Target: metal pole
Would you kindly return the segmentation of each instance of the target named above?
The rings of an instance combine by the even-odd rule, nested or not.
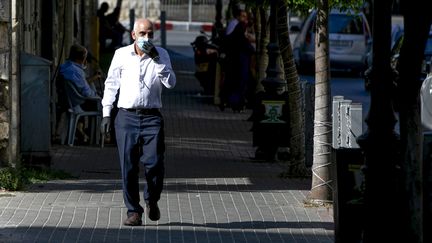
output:
[[[189,0],[188,9],[188,22],[187,29],[189,32],[189,27],[192,21],[192,0]]]
[[[269,58],[268,65],[266,71],[267,76],[262,82],[265,88],[266,92],[271,93],[276,93],[277,90],[286,85],[285,81],[280,78],[280,74],[283,72],[278,64],[278,58],[280,54],[277,36],[276,30],[277,18],[277,0],[272,0],[271,3],[270,27],[270,42],[267,47]]]
[[[146,18],[147,8],[147,0],[143,0],[143,12],[142,17],[145,18]]]
[[[166,13],[165,11],[161,11],[160,22],[161,20],[160,32],[161,30],[161,46],[164,48],[166,48]]]
[[[269,59],[266,71],[267,77],[261,81],[265,91],[260,99],[256,104],[261,107],[265,106],[263,97],[267,101],[286,101],[284,89],[286,82],[281,77],[282,71],[278,61],[280,53],[278,43],[276,30],[277,16],[277,0],[272,0],[271,3],[270,28],[270,41],[267,47]],[[271,126],[262,126],[261,120],[255,120],[254,123],[256,127],[254,130],[254,143],[257,144],[257,149],[255,153],[255,159],[263,159],[271,161],[275,160],[277,151],[282,139],[276,137],[281,135],[276,133],[275,128],[278,124],[275,124]],[[257,117],[265,114],[260,114],[262,108],[254,109],[259,114]],[[273,134],[276,136],[270,139],[265,134]]]

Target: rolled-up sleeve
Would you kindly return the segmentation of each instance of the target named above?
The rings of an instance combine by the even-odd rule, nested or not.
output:
[[[157,48],[160,58],[156,65],[156,70],[158,74],[158,76],[160,80],[165,87],[170,89],[175,87],[176,83],[176,77],[174,71],[173,71],[170,59],[168,52],[164,49],[160,48]]]

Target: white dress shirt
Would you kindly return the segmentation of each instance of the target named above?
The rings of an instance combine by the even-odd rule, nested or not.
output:
[[[103,112],[103,117],[109,116],[118,92],[119,96],[117,107],[126,109],[131,108],[162,108],[161,96],[163,85],[167,88],[173,88],[176,83],[176,78],[172,68],[170,59],[166,50],[160,47],[156,47],[159,54],[159,61],[156,62],[146,55],[142,57],[135,53],[134,44],[117,49],[112,60],[105,83],[104,95],[102,100]]]

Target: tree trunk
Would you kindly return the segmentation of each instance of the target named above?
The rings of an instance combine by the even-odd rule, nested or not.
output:
[[[420,118],[419,93],[421,85],[420,79],[421,69],[425,46],[431,24],[431,17],[430,10],[432,7],[429,0],[424,5],[402,2],[404,11],[404,19],[405,33],[403,45],[400,52],[399,66],[400,76],[398,83],[398,97],[400,101],[399,112],[400,123],[402,166],[403,173],[402,180],[402,188],[404,199],[401,208],[402,221],[405,238],[405,242],[411,242],[415,243],[426,242],[431,242],[430,235],[423,240],[423,211],[431,206],[429,205],[422,205],[423,196],[428,197],[430,192],[426,191],[423,195],[422,180],[428,180],[428,178],[422,178],[422,133],[423,131]]]
[[[365,176],[364,199],[364,228],[363,239],[364,243],[387,242],[406,242],[401,239],[400,235],[402,231],[399,223],[401,199],[399,189],[401,173],[399,163],[400,140],[394,128],[396,121],[393,107],[392,96],[393,77],[390,65],[391,10],[392,0],[373,1],[373,23],[372,68],[368,75],[371,81],[370,86],[370,107],[365,120],[368,126],[367,131],[356,139],[363,151],[365,160],[364,172]]]
[[[330,102],[331,98],[330,91],[329,51],[328,30],[328,17],[329,15],[328,0],[320,0],[316,2],[318,11],[316,20],[315,49],[315,87],[314,140],[313,155],[312,178],[312,186],[309,199],[314,203],[322,203],[332,200],[332,189],[330,177],[331,159],[331,138],[332,132],[330,110]]]
[[[287,4],[283,1],[278,1],[278,17],[276,31],[277,29],[280,50],[283,63],[285,78],[287,85],[288,97],[290,116],[290,164],[289,171],[287,171],[287,176],[304,176],[309,173],[305,166],[305,144],[304,121],[301,108],[302,99],[299,78],[295,64],[288,30],[287,11]]]

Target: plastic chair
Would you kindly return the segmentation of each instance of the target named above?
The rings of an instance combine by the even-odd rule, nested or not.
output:
[[[85,97],[80,94],[73,83],[68,80],[64,80],[64,85],[66,93],[68,105],[69,105],[68,111],[69,117],[67,137],[69,147],[74,145],[75,136],[77,128],[77,123],[81,117],[87,117],[92,118],[90,124],[90,142],[97,144],[99,144],[100,136],[100,131],[99,129],[102,117],[101,104],[101,97]],[[87,101],[92,101],[96,102],[97,106],[97,110],[87,111],[83,110],[80,105],[73,105],[76,104],[82,104]]]

